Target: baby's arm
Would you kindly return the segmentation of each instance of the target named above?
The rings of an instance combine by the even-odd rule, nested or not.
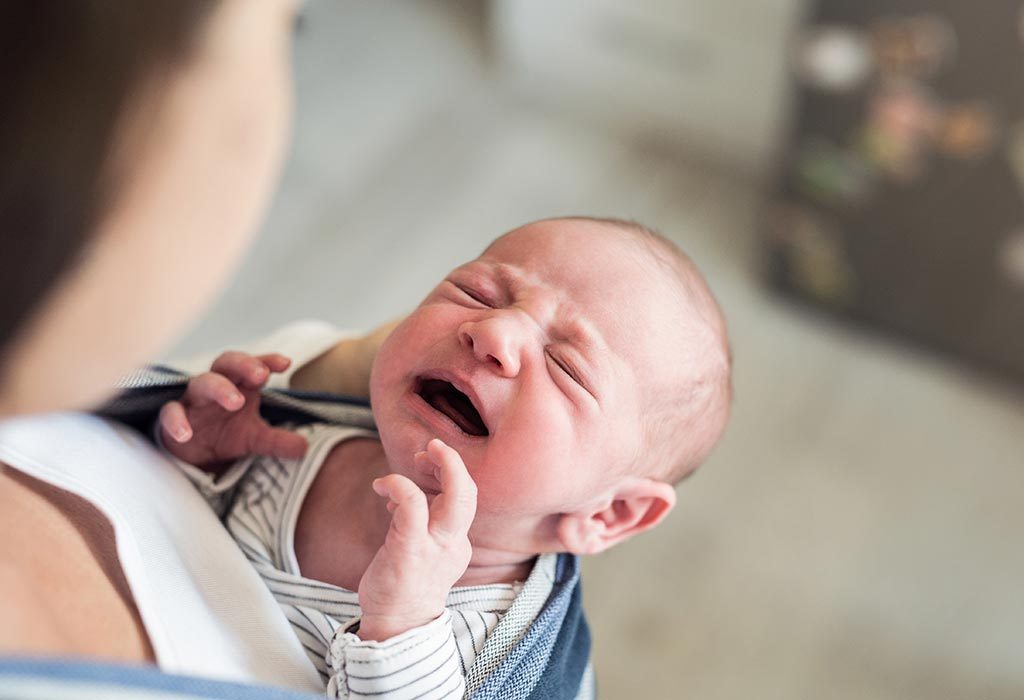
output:
[[[204,470],[219,473],[234,460],[254,454],[291,458],[301,457],[306,451],[306,439],[288,430],[272,428],[259,415],[260,391],[272,372],[282,372],[291,361],[276,353],[256,357],[238,352],[225,352],[215,360],[210,371],[192,379],[181,399],[164,404],[159,417],[159,431],[164,448],[175,458]]]
[[[369,379],[373,361],[381,345],[398,323],[394,321],[383,325],[363,336],[343,339],[318,356],[297,368],[291,377],[289,388],[310,391],[321,391],[351,396],[369,397]]]
[[[374,491],[387,499],[393,518],[384,543],[362,577],[358,590],[362,616],[357,625],[340,631],[332,642],[328,662],[334,672],[328,690],[339,697],[370,695],[391,698],[418,697],[426,698],[461,697],[465,686],[464,672],[452,628],[450,614],[444,607],[448,592],[468,567],[472,550],[467,534],[476,510],[476,487],[457,451],[436,439],[414,458],[418,469],[437,478],[441,492],[430,500],[413,481],[396,473],[373,482]]]

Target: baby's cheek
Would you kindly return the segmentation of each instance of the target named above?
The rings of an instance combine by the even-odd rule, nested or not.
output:
[[[478,510],[496,514],[506,513],[519,515],[527,513],[545,514],[558,500],[558,489],[554,487],[544,470],[534,469],[520,463],[509,462],[498,464],[488,464],[470,472],[476,482],[478,491]]]

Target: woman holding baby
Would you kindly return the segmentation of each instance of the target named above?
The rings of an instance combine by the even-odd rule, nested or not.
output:
[[[242,555],[223,536],[206,541],[195,533],[222,529],[212,514],[189,509],[198,496],[177,495],[184,481],[168,479],[157,454],[136,435],[88,416],[24,415],[97,405],[122,374],[156,356],[217,294],[259,224],[281,164],[291,113],[290,42],[297,0],[151,0],[141,5],[82,0],[72,4],[9,3],[0,8],[0,40],[8,50],[0,65],[0,89],[8,103],[0,132],[0,230],[7,252],[0,264],[0,524],[0,655],[84,657],[245,678],[319,691],[297,640],[276,642],[282,623],[259,580],[234,570]],[[528,270],[540,293],[555,294],[544,309],[597,308],[596,324],[574,324],[559,331],[569,348],[584,344],[583,358],[604,357],[603,383],[622,387],[613,406],[637,408],[614,422],[626,435],[653,433],[640,419],[639,385],[668,386],[660,356],[617,336],[650,338],[641,330],[660,326],[674,349],[676,324],[646,322],[624,331],[623,314],[607,310],[616,270],[600,272],[605,260],[636,261],[632,283],[620,282],[619,305],[639,309],[635,291],[668,268],[682,277],[682,297],[703,299],[703,318],[721,319],[708,290],[686,258],[664,249],[655,234],[627,222],[571,219],[528,226],[490,247],[477,267]],[[576,561],[558,552],[597,552],[659,523],[675,501],[671,484],[697,463],[719,436],[728,412],[726,399],[701,445],[656,473],[621,474],[605,468],[586,483],[628,483],[629,491],[585,500],[576,484],[556,482],[548,469],[524,471],[514,489],[530,504],[572,496],[595,511],[528,513],[549,526],[543,548],[524,549],[508,585],[529,576],[537,550],[552,556],[546,591],[562,589],[575,623],[552,628],[553,647],[565,647],[575,685],[554,691],[557,682],[536,686],[574,698],[590,651],[579,603]],[[522,463],[526,439],[551,428],[554,407],[566,415],[565,451],[536,465],[568,464],[570,454],[593,466],[612,453],[606,424],[579,439],[586,421],[568,405],[596,400],[592,377],[578,371],[579,361],[554,354],[542,375],[554,377],[544,403],[524,409],[520,439],[496,452],[512,464],[494,472],[486,492],[492,495]],[[451,357],[471,354],[503,377],[515,371],[514,359],[488,347],[492,305],[448,279],[444,302],[468,318]],[[385,333],[342,343],[304,369],[308,387],[366,391],[367,367]],[[415,384],[428,423],[462,425],[454,434],[489,434],[454,378],[426,373]],[[412,351],[442,306],[430,297],[395,334],[411,356],[400,363],[384,348],[391,365],[415,364],[430,353]],[[691,345],[706,345],[719,389],[728,383],[727,342],[715,320],[713,332],[687,336]],[[414,623],[362,629],[364,639],[385,641],[436,616],[432,607]],[[275,356],[250,387],[253,404],[269,374],[285,369],[286,360]],[[164,445],[192,426],[165,420]],[[505,521],[491,533],[497,547],[508,545],[509,529]],[[473,486],[459,454],[447,448],[455,470]],[[615,441],[622,454],[638,452],[639,439]],[[224,618],[208,625],[195,612],[208,608]],[[235,687],[232,697],[260,697],[258,689]],[[384,567],[408,578],[407,559]],[[140,583],[139,562],[157,562]],[[445,324],[435,323],[438,337],[455,338]],[[400,520],[377,512],[383,529]],[[405,512],[392,492],[388,512]],[[436,557],[427,562],[419,582],[436,568]],[[366,558],[385,550],[374,538]],[[166,560],[181,561],[177,571],[160,568]],[[223,357],[213,369],[231,377]],[[552,228],[568,228],[554,246]],[[11,675],[0,658],[0,684]],[[601,255],[591,245],[595,235],[604,242]],[[594,259],[583,263],[576,251],[586,249]],[[393,386],[404,386],[405,372],[397,372]],[[348,591],[363,587],[353,573]],[[207,465],[216,476],[220,458]]]
[[[221,526],[214,516],[195,511],[149,445],[128,431],[86,415],[47,412],[93,407],[106,399],[120,376],[159,354],[217,296],[258,227],[274,187],[285,150],[292,109],[290,51],[299,0],[153,0],[140,4],[90,0],[62,3],[46,1],[0,4],[0,91],[6,102],[0,128],[0,228],[5,254],[0,260],[0,530],[0,693],[7,697],[94,697],[126,688],[141,698],[153,690],[182,697],[291,698],[291,692],[166,675],[120,664],[159,664],[165,670],[263,682],[318,692],[323,687],[276,608],[267,614],[268,592],[257,577],[238,570],[238,549],[196,534]],[[339,344],[326,360],[332,381],[365,392],[366,368],[384,333]],[[124,494],[148,492],[149,502],[136,505]],[[50,662],[54,658],[91,660],[96,663]],[[320,364],[306,376],[315,385]],[[105,484],[89,480],[103,473]]]
[[[0,127],[0,310],[0,418],[91,406],[105,398],[120,375],[156,356],[192,322],[223,287],[259,225],[274,188],[286,146],[292,110],[291,44],[299,0],[148,0],[142,4],[84,0],[71,2],[4,2],[0,8],[0,90],[5,102]],[[74,657],[136,663],[156,660],[139,608],[120,568],[113,527],[106,517],[86,499],[6,466],[0,470],[0,656]],[[18,692],[5,675],[0,680],[6,694]],[[89,445],[71,454],[86,461]],[[68,437],[53,434],[47,439],[57,444]]]

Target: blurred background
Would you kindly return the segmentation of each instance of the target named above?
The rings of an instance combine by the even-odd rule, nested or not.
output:
[[[263,235],[220,304],[175,351],[175,355],[236,344],[297,318],[316,317],[364,330],[409,310],[449,268],[475,255],[495,236],[529,220],[568,213],[635,218],[674,238],[704,269],[729,318],[735,357],[736,408],[727,436],[708,463],[680,488],[679,508],[660,529],[585,563],[585,592],[600,692],[605,698],[1024,698],[1024,381],[1024,178],[1024,46],[1020,2],[780,0],[422,0],[403,2],[309,0],[296,42],[298,108],[292,155]]]

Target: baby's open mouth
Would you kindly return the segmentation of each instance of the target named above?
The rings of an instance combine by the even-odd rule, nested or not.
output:
[[[416,393],[430,406],[447,417],[459,427],[462,431],[471,436],[482,437],[490,435],[488,429],[479,413],[469,397],[454,387],[450,382],[439,379],[421,378]]]

